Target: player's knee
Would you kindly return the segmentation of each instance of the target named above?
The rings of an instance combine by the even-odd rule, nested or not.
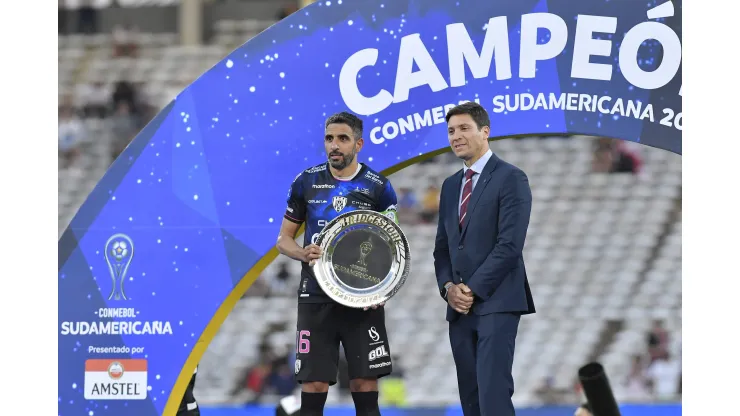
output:
[[[329,384],[325,382],[304,382],[301,384],[302,392],[309,393],[327,393],[329,389]]]
[[[373,378],[361,378],[359,379],[354,379],[350,380],[350,392],[378,392],[378,383],[377,379]]]

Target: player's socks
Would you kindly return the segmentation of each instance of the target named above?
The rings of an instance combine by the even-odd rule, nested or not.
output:
[[[379,395],[377,391],[372,392],[353,392],[351,393],[355,406],[357,416],[380,416],[378,401]]]
[[[301,392],[301,403],[300,416],[322,416],[325,403],[327,399],[328,393],[313,393]]]

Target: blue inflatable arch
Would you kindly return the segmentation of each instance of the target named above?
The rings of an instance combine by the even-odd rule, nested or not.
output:
[[[276,257],[275,242],[285,205],[286,191],[299,170],[325,160],[321,140],[324,120],[332,113],[349,110],[364,116],[366,145],[360,157],[385,175],[448,149],[444,117],[447,107],[472,99],[490,110],[493,138],[533,135],[585,135],[625,139],[681,154],[682,122],[680,1],[595,2],[586,0],[334,0],[317,2],[285,19],[231,53],[178,95],[131,143],[94,189],[59,241],[59,416],[87,414],[173,416],[197,363],[227,315],[264,268]],[[131,389],[118,397],[101,387],[113,380],[125,380]]]

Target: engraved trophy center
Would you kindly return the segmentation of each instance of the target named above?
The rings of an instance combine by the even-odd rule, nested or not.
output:
[[[367,266],[365,259],[370,252],[371,252],[373,247],[372,243],[371,238],[368,238],[368,240],[364,242],[360,245],[361,255],[360,259],[359,260],[359,264],[363,266]]]
[[[380,284],[386,277],[391,269],[392,259],[391,246],[379,236],[375,235],[371,229],[365,228],[361,228],[348,231],[337,242],[332,257],[333,266],[339,280],[348,286],[360,289],[365,289]]]
[[[407,240],[400,227],[391,219],[377,212],[366,210],[355,210],[340,215],[325,226],[317,240],[317,244],[322,247],[322,255],[312,268],[318,282],[326,294],[338,303],[351,307],[360,308],[374,305],[384,302],[394,295],[404,283],[410,271],[410,252]]]

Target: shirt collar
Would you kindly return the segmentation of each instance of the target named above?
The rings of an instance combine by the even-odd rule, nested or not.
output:
[[[489,147],[487,152],[469,168],[464,164],[463,162],[463,174],[465,174],[468,169],[471,169],[478,174],[480,174],[492,156],[492,152]]]
[[[331,173],[330,166],[329,162],[325,162],[327,163],[327,169],[330,173],[333,178],[340,181],[350,181],[357,177],[363,168],[364,166],[362,162],[358,163],[358,166],[355,172],[351,175],[347,177],[338,177]]]

